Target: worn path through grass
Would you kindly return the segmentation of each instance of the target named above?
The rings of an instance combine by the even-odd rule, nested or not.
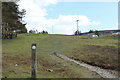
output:
[[[85,36],[76,36],[56,35],[50,35],[32,34],[20,34],[16,39],[8,40],[3,40],[2,46],[3,48],[3,56],[2,54],[3,62],[3,77],[14,78],[27,78],[31,77],[31,45],[32,43],[36,43],[37,45],[37,77],[40,78],[96,78],[100,77],[99,75],[89,70],[74,63],[68,62],[70,61],[65,61],[55,57],[56,56],[50,56],[55,52],[63,53],[66,55],[70,57],[78,60],[82,60],[87,61],[93,63],[93,61],[96,65],[98,64],[106,66],[109,62],[110,67],[116,68],[117,64],[118,63],[114,61],[117,61],[117,53],[113,54],[113,52],[117,50],[118,46],[117,47],[117,43],[118,45],[116,37],[115,38],[109,37],[93,38]],[[100,50],[106,51],[107,52],[108,51],[110,52],[103,55],[103,53],[100,53]],[[112,56],[113,57],[112,60],[108,60],[108,55]],[[95,46],[99,46],[97,47],[95,52],[93,48]],[[49,72],[48,69],[54,70],[52,71],[54,72]],[[111,48],[112,50],[113,51],[109,51]],[[18,66],[14,66],[17,64],[18,64]],[[112,62],[115,62],[113,65]],[[101,63],[103,62],[104,64]],[[114,65],[116,66],[111,66]]]
[[[88,68],[88,69],[97,73],[102,77],[105,78],[118,78],[118,72],[116,71],[103,69],[99,67],[90,65],[80,61],[77,61],[66,56],[59,53],[54,53],[54,55],[64,60],[67,60],[75,63],[86,68]]]

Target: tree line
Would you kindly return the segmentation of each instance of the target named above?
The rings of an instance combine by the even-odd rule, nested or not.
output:
[[[94,30],[90,30],[90,31],[86,33],[94,33],[95,36],[96,34],[99,38],[99,31],[98,30],[92,31]],[[82,31],[76,31],[75,30],[74,35],[81,35],[84,34],[80,32]]]
[[[44,31],[44,30],[40,32],[37,31],[39,30],[30,30],[29,33],[36,34],[48,34],[48,31]]]

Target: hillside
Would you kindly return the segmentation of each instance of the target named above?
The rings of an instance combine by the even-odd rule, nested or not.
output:
[[[29,78],[31,75],[31,45],[32,43],[36,43],[37,45],[37,77],[40,78],[85,78],[96,78],[100,77],[99,75],[89,70],[74,63],[68,61],[62,60],[52,54],[55,52],[63,54],[73,59],[82,61],[89,64],[98,66],[103,68],[114,69],[112,70],[117,70],[119,65],[118,64],[118,36],[112,35],[114,36],[103,36],[98,38],[94,38],[86,36],[73,36],[61,35],[57,35],[29,34],[19,34],[17,38],[10,40],[3,40],[3,55],[2,53],[3,59],[3,77],[14,78]],[[54,72],[49,72],[48,69],[54,70],[52,71]],[[17,63],[17,67],[16,65]]]

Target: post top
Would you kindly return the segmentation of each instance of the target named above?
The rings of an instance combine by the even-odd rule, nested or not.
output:
[[[32,44],[31,48],[34,49],[36,49],[36,44]]]

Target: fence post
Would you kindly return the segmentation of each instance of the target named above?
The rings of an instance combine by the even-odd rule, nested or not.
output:
[[[32,44],[31,46],[32,52],[32,56],[31,54],[32,58],[32,67],[31,78],[34,78],[35,80],[36,76],[36,44]]]

